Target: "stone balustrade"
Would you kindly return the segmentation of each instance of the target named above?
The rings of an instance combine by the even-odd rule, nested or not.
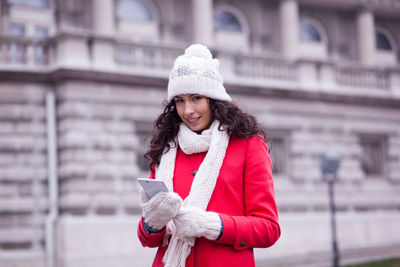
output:
[[[51,53],[49,49],[50,47],[50,39],[43,39],[35,38],[35,39],[24,37],[13,36],[5,35],[0,35],[0,66],[5,65],[3,68],[19,66],[20,67],[45,66],[49,64],[50,57]]]
[[[136,42],[126,40],[110,39],[82,34],[64,33],[51,39],[45,40],[36,40],[11,36],[2,36],[0,43],[0,69],[6,70],[15,68],[41,72],[51,69],[64,68],[76,68],[91,71],[98,71],[128,75],[142,75],[166,79],[175,58],[183,52],[184,47],[175,47]],[[266,88],[274,88],[312,91],[322,91],[326,93],[338,93],[352,95],[379,96],[389,98],[400,98],[400,69],[398,65],[385,67],[379,66],[365,66],[355,62],[336,62],[304,59],[290,60],[279,54],[272,54],[232,53],[215,49],[214,54],[220,59],[223,76],[228,83],[244,86],[256,86]],[[70,56],[68,56],[68,49],[79,49],[83,50]]]
[[[335,75],[336,81],[339,85],[355,87],[368,88],[388,89],[390,86],[390,70],[386,69],[376,69],[357,67],[346,66],[344,67],[337,67],[335,71]]]
[[[295,62],[286,60],[276,57],[270,57],[250,56],[238,55],[233,57],[234,65],[234,73],[239,76],[252,77],[265,79],[292,80],[298,80],[298,69]]]
[[[173,62],[176,57],[180,55],[182,50],[174,48],[157,46],[152,46],[141,44],[130,43],[124,42],[118,42],[115,47],[115,59],[118,64],[131,66],[143,68],[168,70],[172,67]]]

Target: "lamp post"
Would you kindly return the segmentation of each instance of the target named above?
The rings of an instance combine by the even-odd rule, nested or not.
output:
[[[333,262],[333,267],[339,267],[339,252],[337,242],[336,222],[335,214],[334,191],[334,184],[337,179],[337,171],[339,167],[341,158],[339,154],[335,152],[327,152],[322,155],[321,165],[322,175],[323,180],[328,183],[329,194],[329,198],[331,221],[332,242]]]

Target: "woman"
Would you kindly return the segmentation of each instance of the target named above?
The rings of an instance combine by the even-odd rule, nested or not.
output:
[[[219,61],[213,58],[209,50],[203,45],[195,44],[186,49],[184,54],[176,59],[168,82],[168,98],[169,102],[155,123],[155,129],[150,148],[146,156],[150,161],[151,173],[150,178],[163,180],[169,189],[168,193],[159,193],[149,199],[141,192],[143,216],[138,225],[138,236],[143,246],[159,247],[152,266],[184,267],[195,266],[199,267],[210,266],[255,266],[253,248],[258,247],[268,247],[274,244],[280,236],[280,232],[272,178],[272,166],[264,139],[264,132],[254,117],[243,112],[234,104],[224,88],[222,78],[219,72]]]

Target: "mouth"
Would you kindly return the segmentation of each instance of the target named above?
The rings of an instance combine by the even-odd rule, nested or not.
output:
[[[198,118],[194,118],[186,119],[186,120],[190,126],[196,126],[198,123],[200,119],[200,117]]]

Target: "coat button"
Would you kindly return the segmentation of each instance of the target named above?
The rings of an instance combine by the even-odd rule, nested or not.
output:
[[[239,245],[240,247],[244,247],[246,244],[246,242],[245,241],[241,241]]]
[[[192,173],[193,177],[194,176],[197,174],[197,170],[194,170]]]

